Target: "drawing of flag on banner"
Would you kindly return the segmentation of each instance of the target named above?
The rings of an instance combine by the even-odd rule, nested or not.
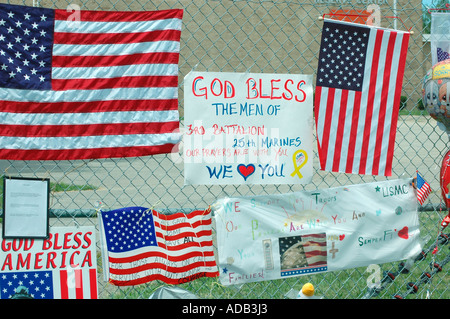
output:
[[[217,277],[218,273],[213,250],[212,238],[211,215],[210,210],[204,211],[195,211],[188,214],[178,213],[167,215],[142,207],[129,207],[101,213],[102,227],[104,245],[103,253],[109,266],[105,269],[105,273],[109,275],[109,282],[118,286],[126,286],[142,284],[154,280],[160,280],[169,284],[182,284],[203,277]]]
[[[315,114],[320,168],[325,171],[388,176],[392,175],[392,164],[402,84],[409,38],[410,33],[339,21],[333,21],[326,19],[324,23],[318,64],[315,101]]]
[[[420,204],[423,205],[424,202],[431,192],[431,188],[429,184],[417,173],[417,198]]]
[[[70,269],[41,271],[19,272],[3,272],[0,276],[0,293],[1,299],[97,299],[97,273],[95,268],[89,269]]]
[[[183,11],[178,9],[146,12],[87,11],[71,12],[42,8],[0,4],[0,86],[2,90],[0,97],[0,159],[21,160],[60,160],[142,156],[177,151],[177,144],[180,140],[178,104],[178,67],[182,19]]]

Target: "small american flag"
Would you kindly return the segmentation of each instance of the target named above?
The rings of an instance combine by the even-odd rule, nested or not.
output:
[[[340,21],[332,21],[328,19],[324,21],[317,74],[315,101],[315,114],[320,168],[327,171],[348,173],[391,176],[392,172],[392,163],[402,84],[409,39],[409,33]]]
[[[170,10],[139,12],[92,11],[82,10],[77,13],[63,10],[0,4],[0,85],[2,92],[0,99],[0,159],[21,160],[59,160],[142,156],[176,151],[180,140],[178,104],[178,67],[182,16],[184,11],[178,9]],[[79,14],[79,21],[74,20],[73,14]]]
[[[0,275],[0,293],[1,299],[97,299],[97,272],[95,268],[89,269],[70,269],[58,270],[19,272],[2,272]]]
[[[437,61],[440,62],[446,60],[450,58],[450,54],[449,53],[445,51],[441,48],[438,47],[437,50]]]
[[[109,266],[105,269],[105,273],[109,273],[109,282],[118,286],[126,286],[142,284],[154,280],[160,280],[169,284],[179,284],[203,277],[214,277],[219,276],[213,251],[211,220],[211,211],[194,211],[188,214],[178,213],[167,215],[142,207],[130,207],[101,213],[101,217],[106,248],[103,253]]]
[[[429,184],[417,173],[417,198],[420,204],[423,205],[424,202],[431,192],[431,188]]]

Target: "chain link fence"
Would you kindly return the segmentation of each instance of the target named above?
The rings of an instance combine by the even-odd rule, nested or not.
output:
[[[448,148],[448,138],[421,106],[421,81],[431,64],[430,46],[422,31],[423,4],[417,0],[270,0],[222,0],[168,1],[150,0],[79,0],[75,2],[55,0],[24,0],[20,1],[0,1],[15,4],[64,9],[73,4],[84,10],[158,10],[174,8],[184,9],[179,68],[179,105],[181,127],[183,123],[183,78],[189,71],[315,74],[321,34],[322,21],[318,18],[334,9],[365,10],[370,3],[379,4],[382,26],[412,31],[403,86],[403,101],[398,126],[392,179],[415,176],[416,170],[429,182],[433,190],[425,206],[420,208],[419,215],[425,254],[420,256],[410,264],[406,261],[286,279],[227,287],[222,287],[217,279],[201,278],[180,286],[203,298],[279,298],[289,298],[289,292],[299,291],[305,282],[314,283],[317,295],[327,298],[353,299],[362,298],[425,298],[428,292],[433,299],[445,299],[450,297],[449,253],[446,237],[439,237],[439,224],[447,212],[442,202],[439,187],[439,174],[442,158]],[[220,197],[271,194],[326,188],[386,179],[381,177],[330,173],[319,171],[316,152],[314,178],[310,185],[264,185],[184,186],[182,148],[179,154],[159,155],[149,157],[72,161],[0,161],[1,175],[8,176],[50,178],[51,182],[62,187],[52,189],[50,201],[51,226],[95,225],[98,231],[96,211],[101,204],[103,210],[134,206],[153,207],[161,212],[203,210]],[[115,287],[103,280],[99,243],[97,244],[98,258],[98,281],[99,297],[105,299],[122,299],[147,298],[164,283],[158,281],[132,287]],[[437,255],[430,254],[437,240],[441,243]],[[380,289],[368,289],[377,279],[382,281]]]

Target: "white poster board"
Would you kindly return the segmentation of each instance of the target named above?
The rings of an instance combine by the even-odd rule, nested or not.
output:
[[[298,192],[287,194],[219,199],[212,207],[215,217],[216,224],[220,281],[224,285],[240,284],[248,282],[271,280],[294,276],[346,269],[401,260],[416,256],[421,250],[416,192],[411,183],[413,179],[404,179],[310,191]]]
[[[233,73],[211,72],[191,72],[184,78],[184,92],[185,112],[183,149],[185,184],[306,184],[311,181],[313,173],[313,108],[312,75]]]

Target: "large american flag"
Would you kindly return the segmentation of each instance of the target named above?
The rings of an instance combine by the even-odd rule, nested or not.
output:
[[[392,172],[392,165],[402,84],[409,38],[409,33],[326,19],[324,23],[319,56],[315,98],[315,114],[320,168],[327,171],[360,174],[391,176]]]
[[[103,252],[107,266],[104,273],[109,273],[108,282],[118,286],[128,286],[142,284],[154,280],[160,280],[169,284],[182,284],[203,277],[214,277],[219,276],[213,250],[212,238],[211,213],[209,209],[205,211],[196,211],[186,214],[180,212],[168,215],[142,207],[128,207],[101,213],[103,239],[104,243]]]
[[[1,299],[93,299],[97,299],[97,272],[95,268],[85,269],[72,269],[33,271],[3,272],[0,275],[0,293]]]
[[[58,160],[142,156],[176,151],[180,140],[178,104],[178,67],[183,10],[171,10],[140,12],[86,11],[74,12],[44,8],[0,4],[0,124],[0,159],[23,160]]]

